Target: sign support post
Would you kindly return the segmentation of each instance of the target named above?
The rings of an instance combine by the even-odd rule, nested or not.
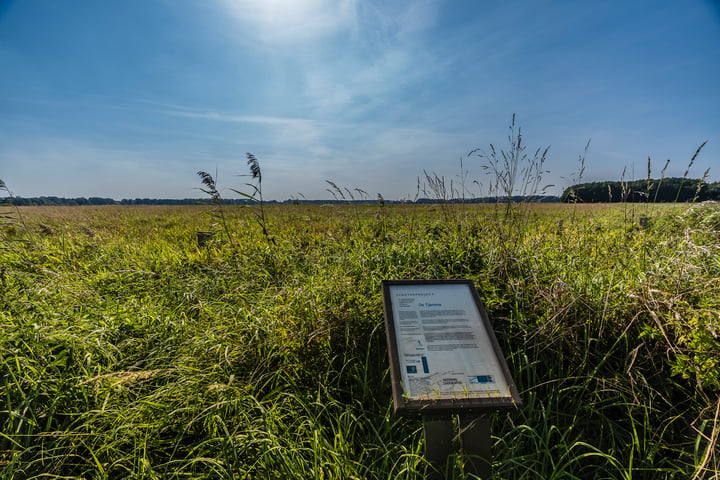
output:
[[[460,435],[465,458],[465,473],[474,475],[483,479],[490,479],[492,474],[492,453],[491,432],[490,428],[491,424],[489,415],[482,415],[475,417],[469,415],[459,414],[459,421]]]
[[[444,480],[450,466],[450,459],[454,452],[453,442],[454,434],[454,427],[452,418],[447,416],[428,415],[423,417],[423,425],[425,449],[425,457],[430,465],[430,471],[427,477],[428,480]]]
[[[465,473],[487,480],[492,476],[492,459],[489,412],[501,409],[514,409],[522,404],[520,397],[494,333],[486,312],[472,281],[468,280],[384,280],[382,284],[383,299],[395,412],[402,415],[421,415],[423,419],[426,458],[431,466],[427,479],[443,480],[452,467],[451,459],[455,450],[452,442],[458,438],[464,454]],[[457,414],[459,431],[455,436],[453,418]]]

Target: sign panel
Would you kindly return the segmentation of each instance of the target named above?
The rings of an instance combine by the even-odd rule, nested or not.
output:
[[[519,405],[520,399],[491,326],[474,285],[469,280],[447,280],[443,281],[383,281],[383,291],[395,409],[402,413],[468,409],[494,409]]]

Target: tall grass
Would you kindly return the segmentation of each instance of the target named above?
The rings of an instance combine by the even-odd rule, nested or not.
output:
[[[275,245],[275,240],[269,233],[262,188],[262,173],[259,161],[253,154],[247,152],[247,165],[250,171],[250,175],[240,175],[251,177],[252,182],[245,183],[244,190],[233,188],[228,189],[248,201],[243,206],[251,210],[255,222],[261,229],[264,237],[268,243]],[[201,191],[208,195],[214,208],[208,214],[219,221],[221,229],[225,234],[230,244],[234,247],[233,233],[227,222],[221,194],[216,183],[217,171],[215,177],[204,171],[199,171],[198,173],[205,188],[200,188]]]
[[[526,153],[527,147],[523,141],[522,127],[516,125],[515,113],[513,114],[507,139],[508,143],[507,149],[498,149],[490,143],[488,152],[480,147],[469,152],[468,157],[476,155],[482,160],[482,167],[490,176],[491,182],[487,193],[491,196],[495,196],[505,204],[505,216],[509,217],[513,207],[513,196],[532,197],[544,194],[552,185],[543,185],[543,176],[549,172],[544,169],[550,148],[549,144],[545,149],[538,147],[532,156]]]
[[[265,206],[275,228],[276,247],[270,250],[261,229],[247,230],[241,243],[212,243],[206,250],[195,249],[193,234],[205,224],[204,207],[153,207],[21,208],[26,227],[13,234],[26,240],[19,249],[0,249],[4,277],[0,302],[0,478],[266,478],[421,479],[425,470],[421,421],[393,416],[379,284],[385,278],[471,278],[477,284],[526,405],[521,410],[492,416],[495,478],[717,478],[720,473],[718,439],[720,268],[717,236],[720,211],[714,204],[657,206],[657,218],[648,229],[627,228],[622,206],[534,205],[521,230],[495,215],[495,206],[465,205],[461,229],[443,223],[445,213],[430,206],[385,204],[380,217],[375,206]],[[224,205],[229,230],[254,219],[249,209]],[[557,230],[558,220],[576,216],[571,227]],[[348,218],[361,226],[347,235]],[[453,475],[463,478],[460,458]],[[384,236],[374,235],[382,223]]]
[[[229,239],[198,250],[191,239],[203,227],[206,207],[162,208],[112,207],[15,209],[1,226],[0,279],[0,478],[210,478],[421,479],[425,472],[421,421],[393,416],[381,314],[380,281],[390,278],[471,278],[478,286],[525,403],[521,410],[492,416],[495,478],[711,479],[720,477],[720,261],[720,207],[716,204],[653,206],[654,222],[646,229],[636,228],[626,206],[512,204],[512,193],[540,191],[547,148],[529,156],[513,118],[508,151],[492,151],[484,157],[506,204],[504,215],[497,215],[497,206],[464,205],[460,216],[452,203],[456,189],[441,176],[425,173],[425,187],[442,206],[358,204],[351,189],[327,182],[348,205],[325,207],[263,205],[259,162],[248,153],[250,172],[249,209],[224,205],[213,176],[198,172],[214,207],[211,213]],[[452,476],[464,479],[462,459],[457,457]],[[461,188],[464,197],[466,177],[461,163]],[[566,218],[570,228],[556,228]],[[586,157],[579,158],[581,177]],[[267,229],[272,217],[274,237]],[[239,228],[254,223],[259,229]]]

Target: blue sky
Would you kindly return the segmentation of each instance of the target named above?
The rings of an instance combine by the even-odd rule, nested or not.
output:
[[[549,193],[560,193],[578,174],[578,158],[590,138],[583,181],[616,180],[646,178],[648,155],[656,177],[668,158],[672,160],[664,176],[682,176],[697,146],[709,140],[689,173],[697,179],[710,167],[709,181],[720,181],[720,1],[690,0],[679,2],[635,1],[287,0],[125,0],[121,2],[86,0],[0,0],[0,177],[17,196],[200,198],[198,170],[217,172],[220,187],[237,187],[246,180],[245,152],[251,152],[261,161],[265,197],[280,200],[301,196],[311,199],[331,198],[326,180],[390,199],[414,198],[418,176],[432,171],[459,185],[460,159],[468,173],[468,195],[483,196],[489,181],[482,168],[482,159],[467,154],[475,148],[506,147],[509,121],[515,113],[529,152],[551,145],[544,184],[554,184]]]

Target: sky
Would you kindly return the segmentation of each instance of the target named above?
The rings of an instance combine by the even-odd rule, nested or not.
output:
[[[649,156],[652,176],[658,179],[667,159],[671,159],[664,176],[683,176],[698,145],[708,140],[687,176],[700,179],[709,167],[708,181],[720,181],[720,0],[649,1],[313,0],[63,0],[0,0],[0,177],[16,197],[201,198],[199,170],[212,173],[225,197],[248,182],[247,151],[260,161],[264,199],[331,199],[328,180],[343,188],[364,190],[370,198],[413,199],[425,172],[442,177],[458,191],[464,185],[466,196],[485,196],[493,180],[483,167],[488,161],[470,151],[507,150],[513,114],[531,158],[537,148],[550,147],[541,184],[553,195],[576,182],[646,179]],[[580,158],[589,140],[582,176]]]

